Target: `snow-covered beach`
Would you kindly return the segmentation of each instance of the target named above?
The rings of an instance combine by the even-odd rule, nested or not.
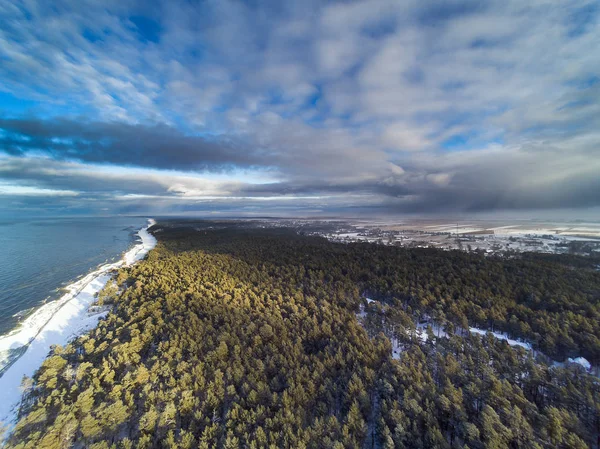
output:
[[[140,241],[127,251],[118,262],[103,265],[67,287],[68,292],[59,299],[46,304],[41,307],[23,322],[19,328],[0,338],[0,355],[8,355],[10,350],[24,349],[24,353],[0,376],[0,422],[10,429],[14,425],[21,397],[20,385],[24,376],[31,377],[47,356],[52,345],[64,345],[73,338],[94,327],[105,312],[90,314],[88,309],[95,299],[95,294],[101,290],[111,277],[113,270],[132,264],[144,258],[149,251],[156,245],[156,239],[147,230],[156,222],[149,218],[147,227],[141,229],[138,233]]]

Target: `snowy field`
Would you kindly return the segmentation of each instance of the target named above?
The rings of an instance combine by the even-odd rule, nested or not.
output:
[[[565,223],[542,223],[522,222],[518,224],[511,224],[489,221],[463,222],[455,223],[424,221],[407,221],[400,223],[377,224],[354,221],[330,223],[328,230],[316,230],[308,234],[319,235],[333,241],[346,243],[357,241],[409,247],[433,247],[447,250],[458,249],[470,251],[478,250],[486,253],[527,252],[589,254],[600,250],[600,223],[578,223],[569,225]],[[299,221],[296,225],[303,224]]]
[[[0,422],[10,429],[14,425],[21,398],[20,386],[24,376],[31,377],[47,356],[52,345],[64,345],[75,337],[88,331],[96,325],[99,319],[105,316],[107,312],[91,313],[87,311],[94,302],[96,294],[102,289],[111,277],[114,270],[134,263],[144,258],[149,251],[156,245],[156,240],[147,230],[156,222],[150,219],[147,227],[137,232],[141,241],[124,254],[123,258],[118,262],[101,266],[95,271],[67,287],[68,293],[59,299],[44,305],[22,323],[19,328],[0,339],[0,353],[6,356],[10,350],[25,349],[25,353],[9,367],[0,378]]]

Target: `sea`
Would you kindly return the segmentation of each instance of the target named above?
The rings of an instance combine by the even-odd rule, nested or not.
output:
[[[66,287],[102,265],[116,261],[135,243],[139,229],[148,223],[145,217],[117,217],[115,218],[72,218],[13,220],[0,221],[0,335],[4,335],[12,330],[33,311],[49,301],[55,300],[62,296]]]

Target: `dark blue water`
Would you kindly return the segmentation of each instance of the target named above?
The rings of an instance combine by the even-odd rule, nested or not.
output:
[[[48,300],[59,298],[62,294],[61,288],[80,278],[104,263],[118,260],[122,255],[135,241],[135,233],[148,222],[144,217],[119,217],[117,218],[82,218],[31,220],[0,220],[0,335],[4,334],[15,327],[21,318]]]

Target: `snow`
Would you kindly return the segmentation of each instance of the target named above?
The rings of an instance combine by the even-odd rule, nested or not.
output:
[[[439,232],[455,234],[469,234],[484,231],[487,229],[486,227],[469,225],[460,225],[454,224],[432,225],[426,226],[422,226],[422,228],[430,232]]]
[[[420,331],[422,334],[421,339],[426,342],[428,338],[427,333],[427,327],[431,327],[433,332],[434,336],[438,338],[442,338],[443,337],[448,338],[448,336],[441,326],[432,321],[422,322],[417,324],[417,331]]]
[[[591,368],[591,364],[588,360],[583,357],[578,357],[574,359],[570,358],[567,360],[571,363],[579,364],[580,365],[587,370],[590,370]]]
[[[41,307],[17,329],[9,334],[0,338],[0,350],[6,353],[10,350],[28,346],[23,355],[14,362],[0,377],[0,421],[10,429],[16,422],[18,408],[21,398],[20,384],[24,376],[31,377],[39,367],[50,352],[51,346],[67,344],[70,340],[94,327],[100,318],[104,317],[107,312],[89,313],[88,309],[95,302],[95,294],[99,292],[112,276],[112,271],[123,266],[128,266],[142,259],[156,244],[156,239],[148,232],[148,228],[155,224],[155,220],[149,219],[148,227],[141,229],[138,233],[141,241],[123,255],[122,260],[111,264],[106,264],[67,287],[68,293],[59,299]]]
[[[402,352],[402,349],[397,338],[391,338],[392,346],[392,358],[396,360],[399,360]]]
[[[511,339],[507,337],[507,335],[496,332],[487,331],[480,329],[471,327],[470,330],[473,333],[484,335],[489,332],[495,337],[499,339],[506,340],[510,346],[519,346],[524,348],[527,350],[532,350],[532,345],[528,343]],[[582,357],[575,358],[570,358],[565,362],[559,362],[552,359],[552,366],[557,367],[564,367],[566,363],[578,364],[584,368],[587,372],[592,372],[592,365],[586,358]],[[550,357],[547,358],[551,359]]]
[[[495,338],[507,341],[510,346],[519,346],[524,348],[528,350],[532,350],[531,344],[511,339],[505,334],[494,332],[473,327],[470,327],[469,329],[471,333],[475,333],[481,335],[485,335],[490,332]]]
[[[431,327],[435,338],[448,338],[448,335],[441,326],[431,320],[430,316],[425,316],[423,321],[416,324],[416,336],[421,343],[426,343],[428,340],[427,328]],[[521,347],[529,351],[532,350],[532,345],[529,343],[509,338],[507,334],[482,329],[474,327],[469,328],[471,333],[481,335],[492,334],[496,339],[504,340],[511,346],[516,346]],[[397,339],[389,336],[392,344],[392,358],[399,361],[402,351],[402,347]],[[592,368],[591,363],[586,359],[582,357],[578,357],[573,359],[569,358],[567,362],[578,364],[588,371]],[[361,323],[367,315],[366,307],[361,303],[360,311],[357,315]],[[564,366],[564,363],[554,361],[553,366]],[[376,301],[366,297],[365,298],[368,304]],[[435,344],[435,340],[430,343]]]
[[[349,232],[347,233],[340,233],[336,234],[337,237],[342,238],[355,238],[359,236],[359,233],[357,232]]]
[[[359,306],[359,312],[355,315],[362,320],[362,319],[366,318],[367,314],[366,308],[362,302]],[[370,304],[376,301],[369,298],[365,298],[368,304]]]
[[[417,328],[416,332],[417,336],[417,337],[421,342],[426,343],[428,340],[428,335],[425,329],[421,328]]]
[[[359,309],[359,313],[356,314],[356,315],[359,319],[360,322],[362,322],[361,320],[365,319],[367,315],[367,313],[363,304],[360,304]]]
[[[141,239],[141,244],[137,245],[124,254],[124,261],[125,265],[130,265],[144,258],[150,249],[154,248],[156,244],[156,239],[147,230],[156,223],[152,218],[148,220],[149,223],[147,228],[143,228],[137,233]]]
[[[584,232],[570,231],[568,232],[563,232],[558,236],[565,240],[572,241],[597,241],[597,239],[600,235],[599,233],[592,233]]]

